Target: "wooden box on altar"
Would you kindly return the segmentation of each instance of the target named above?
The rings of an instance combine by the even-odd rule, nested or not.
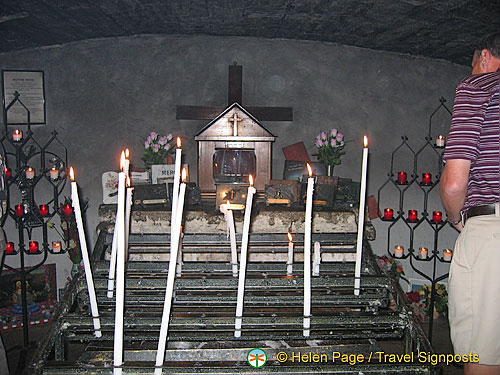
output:
[[[333,208],[336,194],[338,186],[339,176],[316,176],[315,181],[313,197],[313,205],[324,206],[324,207]],[[303,180],[301,192],[302,202],[306,203],[307,184],[307,180],[308,176],[304,175]]]
[[[289,180],[270,180],[268,185],[266,183],[265,192],[265,199],[266,205],[283,204],[290,206],[291,204],[299,201],[299,195],[298,182]]]
[[[276,137],[271,133],[254,117],[239,104],[235,102],[208,124],[196,135],[195,139],[198,143],[198,185],[201,189],[202,197],[210,198],[215,194],[219,184],[223,185],[230,184],[248,186],[250,173],[254,178],[254,187],[261,193],[271,178],[271,166],[272,162],[271,151],[271,146]]]

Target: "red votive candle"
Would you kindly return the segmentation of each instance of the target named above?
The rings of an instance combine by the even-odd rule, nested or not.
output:
[[[431,185],[432,183],[432,177],[430,173],[423,173],[422,176],[422,184],[425,185]]]
[[[22,217],[24,214],[24,206],[22,205],[16,205],[15,208],[15,216],[20,217]]]
[[[32,253],[32,254],[37,252],[39,248],[38,243],[37,241],[30,241],[29,244],[29,252]]]
[[[417,211],[415,210],[409,210],[408,213],[408,221],[412,222],[416,222],[418,218],[417,217]]]
[[[69,216],[73,213],[73,209],[70,204],[67,204],[63,206],[63,211],[64,215]]]
[[[432,219],[434,223],[440,223],[442,220],[442,212],[438,211],[433,211],[433,214]]]
[[[12,172],[10,168],[6,167],[5,170],[5,175],[6,179],[10,179],[12,176]]]
[[[39,212],[41,216],[47,216],[49,212],[48,207],[48,206],[43,204],[39,206]]]
[[[384,211],[384,220],[392,220],[393,218],[393,209],[389,208],[385,208]]]
[[[7,242],[5,250],[5,253],[9,255],[9,254],[13,254],[14,252],[14,243],[12,242]]]
[[[406,172],[398,172],[397,182],[400,184],[405,184],[407,181],[407,176]]]

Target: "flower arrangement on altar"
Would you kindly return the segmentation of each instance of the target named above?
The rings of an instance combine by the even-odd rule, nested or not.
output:
[[[448,293],[445,285],[441,284],[435,284],[435,292],[434,307],[433,311],[430,310],[431,294],[431,285],[426,284],[414,291],[406,293],[406,296],[416,314],[419,321],[424,321],[425,317],[431,317],[435,319],[440,316],[446,317],[448,310]]]
[[[317,135],[315,145],[319,151],[316,153],[312,154],[317,157],[320,162],[327,165],[339,165],[341,162],[341,156],[345,154],[344,147],[344,135],[334,128],[335,129],[331,129],[329,133],[324,131]]]
[[[146,169],[150,169],[151,165],[158,164],[164,164],[165,157],[174,153],[174,146],[172,143],[173,139],[173,135],[170,133],[166,135],[162,135],[155,132],[151,132],[145,140],[144,145],[145,150],[142,159],[144,162]]]

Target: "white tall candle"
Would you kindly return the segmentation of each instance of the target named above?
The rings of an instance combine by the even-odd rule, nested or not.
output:
[[[178,249],[177,262],[176,273],[177,277],[180,277],[182,273],[183,257],[182,253],[183,247],[183,238],[184,234],[183,233],[182,227],[181,225],[179,236],[179,242]]]
[[[130,154],[128,147],[125,151],[125,160],[123,168],[123,172],[124,172],[126,177],[128,178],[129,176],[129,172],[130,162],[129,158]],[[129,182],[128,185],[130,186]]]
[[[310,336],[310,326],[311,304],[311,247],[312,213],[313,200],[314,182],[314,178],[312,177],[312,170],[309,164],[307,164],[309,175],[307,186],[306,200],[305,223],[304,246],[304,305],[303,336],[307,337]]]
[[[234,337],[241,337],[241,332],[243,308],[244,290],[245,284],[246,268],[248,248],[248,240],[251,217],[252,204],[253,200],[253,196],[256,192],[256,190],[253,186],[253,178],[250,174],[249,178],[250,182],[250,186],[248,187],[245,211],[240,256],[240,264],[238,284],[237,301],[235,325],[235,330]]]
[[[109,269],[108,280],[107,297],[112,299],[113,295],[114,285],[116,270],[117,247],[117,240],[118,234],[117,223],[118,225],[117,216],[118,213],[116,213],[115,218],[115,223],[112,242],[110,258],[110,267]]]
[[[177,207],[177,203],[179,194],[179,186],[181,175],[181,159],[182,155],[181,142],[181,138],[177,136],[177,146],[175,155],[174,176],[173,188],[172,197],[171,220],[171,227],[175,221],[175,216]],[[171,231],[172,233],[172,228]]]
[[[368,154],[368,138],[364,135],[364,145],[362,161],[362,170],[361,181],[360,200],[358,217],[358,227],[356,247],[355,279],[354,286],[354,295],[360,295],[360,286],[362,255],[363,238],[364,230],[365,203],[366,197],[367,170]]]
[[[94,333],[97,338],[102,336],[98,309],[92,273],[88,253],[85,234],[79,201],[76,181],[74,181],[74,172],[72,167],[70,168],[71,188],[71,195],[79,237],[82,257],[84,264],[85,273],[89,297],[91,308],[91,312],[93,317]]]
[[[173,229],[172,236],[176,239],[172,242],[172,246],[170,252],[169,266],[167,280],[166,295],[164,303],[157,353],[156,352],[155,375],[162,375],[162,370],[161,366],[163,365],[166,346],[166,342],[168,331],[169,321],[171,308],[176,271],[176,263],[180,236],[180,232],[186,187],[186,183],[183,182],[180,186],[179,195],[177,204],[176,221],[173,225],[174,231]],[[183,170],[183,175],[185,175],[185,170]],[[183,176],[183,181],[186,179]]]
[[[294,249],[293,238],[290,232],[287,233],[289,241],[288,246],[288,251],[287,270],[287,275],[289,275],[289,276],[293,274],[293,263]]]
[[[126,191],[125,222],[125,261],[129,260],[128,259],[128,255],[130,230],[130,222],[132,202],[133,189],[130,185],[130,177],[126,177],[127,184],[126,182],[127,187]]]
[[[313,265],[313,276],[319,276],[320,272],[321,252],[321,247],[320,242],[315,241],[314,246]]]
[[[238,274],[237,246],[236,242],[235,227],[233,213],[230,208],[230,204],[228,200],[227,204],[223,204],[220,206],[220,210],[224,215],[226,219],[227,226],[229,234],[231,247],[231,260],[233,276],[236,277]]]
[[[125,157],[122,151],[121,160],[121,171],[118,178],[118,199],[116,219],[117,242],[116,261],[116,288],[115,311],[114,349],[114,358],[113,362],[115,375],[119,375],[122,373],[123,357],[124,312],[125,288],[125,194],[126,176],[123,170],[125,162]]]
[[[117,207],[117,212],[115,216],[115,223],[112,242],[110,258],[110,266],[108,276],[107,298],[113,298],[113,294],[116,271],[117,251],[117,242],[118,232],[117,228],[119,221],[117,220],[118,216],[118,205]],[[124,153],[122,150],[121,159],[122,166],[127,180],[127,186],[130,186],[130,181],[127,174],[128,174],[130,162],[128,158],[129,156],[129,151],[127,148]],[[128,231],[126,237],[126,251],[128,251]],[[127,188],[127,205],[129,201],[129,193]],[[132,199],[130,195],[130,208],[131,206],[131,199]],[[126,224],[126,228],[129,228],[129,224]],[[124,255],[127,257],[127,254]]]

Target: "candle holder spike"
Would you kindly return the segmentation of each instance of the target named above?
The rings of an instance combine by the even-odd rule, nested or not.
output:
[[[52,221],[56,216],[63,219],[59,210],[59,197],[65,188],[66,180],[66,173],[61,173],[58,180],[50,180],[50,169],[46,166],[55,164],[60,168],[67,165],[67,150],[63,143],[57,138],[57,132],[53,131],[46,143],[39,143],[31,129],[30,113],[27,107],[22,103],[19,92],[15,92],[13,100],[3,110],[4,130],[0,140],[0,163],[0,195],[0,207],[5,206],[5,210],[1,209],[1,225],[9,227],[10,221],[17,231],[18,245],[8,253],[4,251],[1,262],[0,275],[5,268],[19,275],[21,283],[21,294],[23,337],[23,344],[21,358],[25,358],[30,345],[29,340],[28,304],[26,298],[26,277],[33,271],[41,267],[46,261],[49,254],[65,254],[65,250],[54,252],[49,246],[49,232],[61,238]],[[9,131],[10,126],[7,121],[7,113],[15,103],[19,103],[27,115],[26,129],[15,133],[19,139],[14,140]],[[19,258],[20,268],[9,265],[6,261],[6,255],[13,255]],[[25,265],[25,256],[37,256],[37,263],[30,266]],[[38,204],[37,199],[42,188],[44,190],[43,199],[43,204]],[[3,197],[1,187],[5,187],[6,193]],[[5,168],[8,168],[9,176],[5,176]],[[50,165],[49,159],[54,162]]]
[[[377,194],[378,204],[382,204],[382,193],[391,185],[396,187],[399,192],[398,202],[384,202],[385,207],[397,207],[393,210],[398,214],[391,220],[386,220],[381,216],[382,221],[388,223],[387,232],[387,254],[396,259],[409,259],[409,264],[413,271],[431,283],[432,290],[430,300],[430,309],[433,310],[435,299],[435,285],[448,277],[448,273],[437,276],[437,263],[449,263],[438,251],[439,235],[443,229],[448,227],[446,221],[442,219],[442,209],[440,218],[431,215],[428,209],[429,195],[439,184],[443,168],[442,156],[444,151],[444,146],[438,147],[433,143],[435,138],[432,134],[433,121],[438,113],[442,111],[450,117],[452,113],[445,104],[446,99],[441,96],[439,106],[429,115],[428,133],[424,138],[424,144],[419,148],[415,150],[409,145],[409,138],[405,135],[401,136],[401,141],[391,153],[391,159],[388,174],[388,178],[380,187]],[[409,232],[409,247],[401,256],[396,257],[393,249],[395,244],[391,242],[391,232],[397,229],[395,225],[401,221]],[[411,193],[412,186],[417,186],[417,191],[423,192],[423,208],[418,217],[410,219],[404,209],[405,200]],[[427,247],[427,256],[420,258],[419,253],[415,251],[416,235],[421,232],[421,228],[429,228],[433,236],[433,245]],[[398,179],[395,174],[403,171],[395,171],[394,164],[395,158],[401,159],[399,153],[403,150],[409,151],[410,158],[407,163],[408,167],[405,173],[410,177],[403,180],[402,176]],[[419,174],[419,165],[424,157],[432,158],[432,168]],[[422,270],[417,265],[429,264],[424,262],[431,262],[432,268],[430,275]],[[429,326],[428,340],[432,341],[433,322],[431,318]],[[422,181],[418,176],[427,175]],[[432,152],[428,153],[429,148]]]

